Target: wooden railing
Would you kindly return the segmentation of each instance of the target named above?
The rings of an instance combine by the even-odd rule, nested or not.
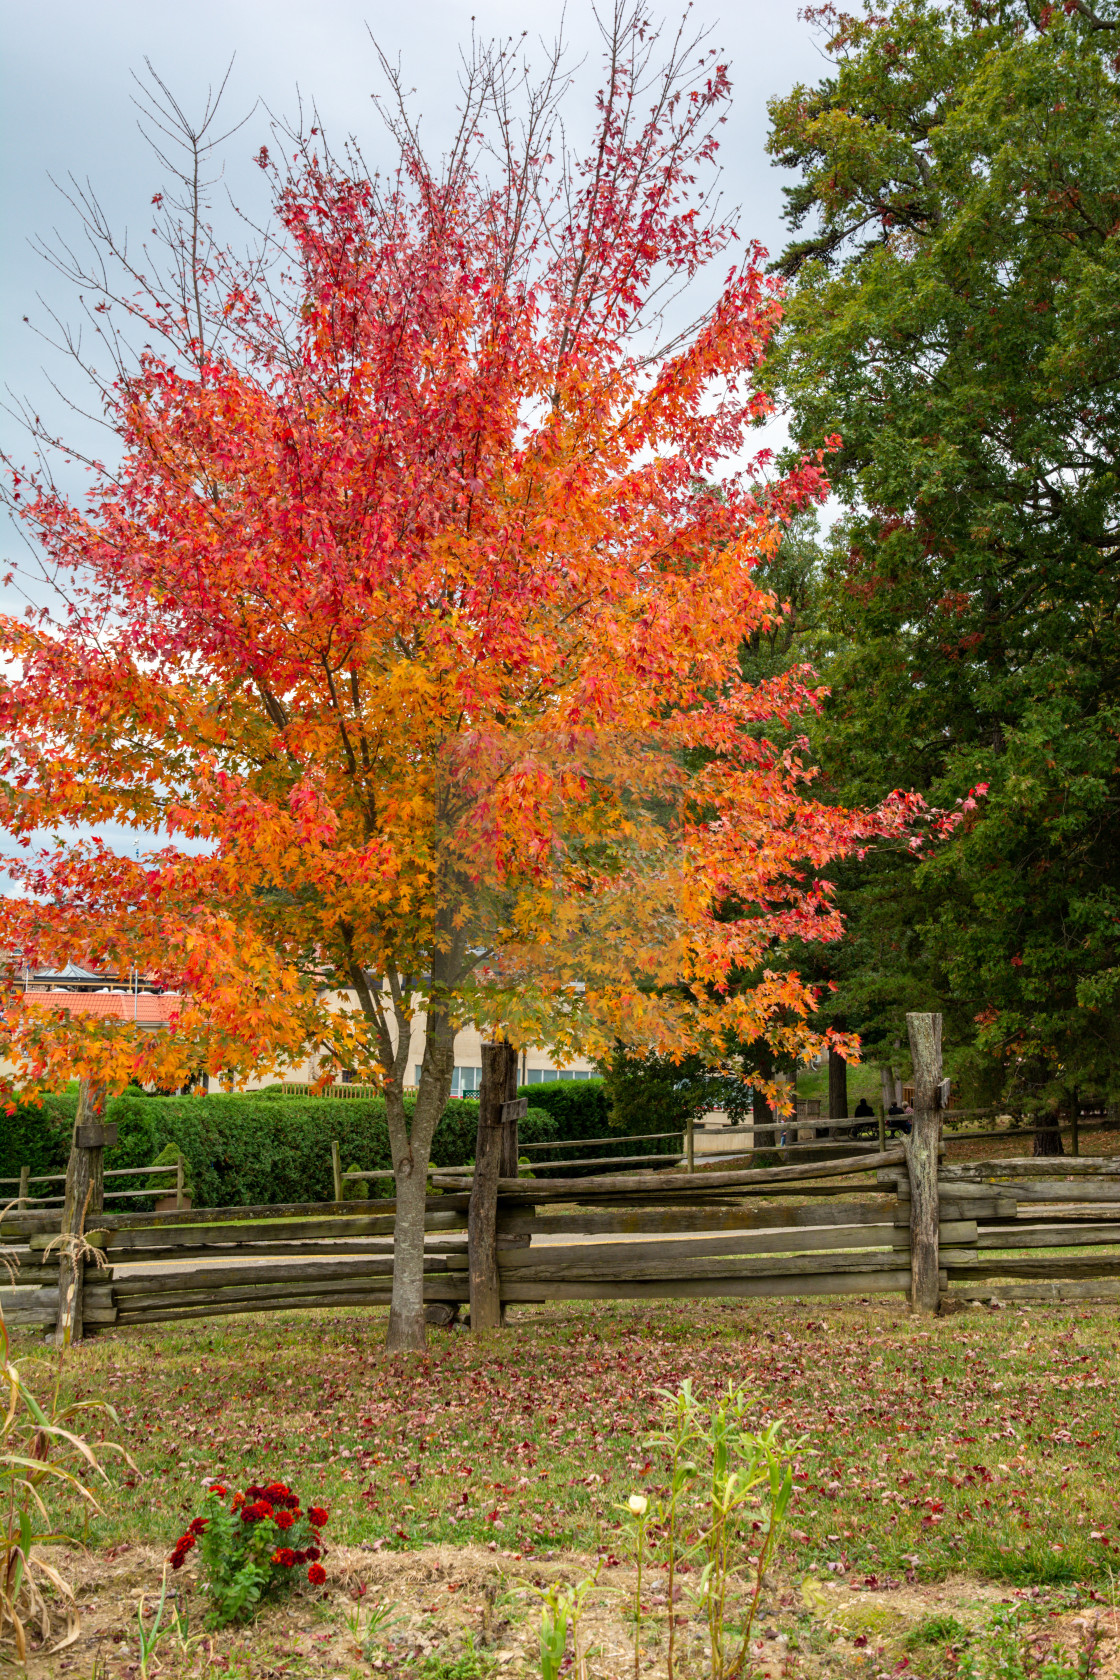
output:
[[[184,1190],[184,1173],[183,1160],[181,1156],[178,1161],[161,1166],[104,1169],[104,1179],[135,1176],[174,1175],[175,1184],[168,1184],[165,1192],[149,1187],[108,1191],[104,1192],[106,1200],[143,1197],[175,1193],[178,1207],[182,1205]],[[29,1166],[23,1166],[18,1178],[0,1178],[0,1206],[3,1202],[6,1186],[18,1185],[14,1201],[19,1210],[35,1205],[43,1207],[64,1201],[63,1195],[32,1196],[30,1192],[30,1185],[57,1183],[65,1185],[66,1173],[31,1176]]]
[[[475,1168],[434,1169],[425,1219],[424,1299],[450,1317],[469,1301],[475,1329],[499,1323],[503,1304],[555,1300],[850,1295],[903,1291],[917,1310],[946,1310],[975,1299],[1050,1300],[1120,1297],[1120,1157],[1002,1157],[976,1162],[948,1162],[933,1096],[939,1081],[939,1035],[921,1015],[917,1037],[925,1047],[919,1086],[928,1106],[914,1115],[914,1132],[892,1148],[829,1154],[813,1143],[814,1159],[791,1159],[798,1146],[785,1145],[781,1166],[743,1166],[740,1156],[704,1163],[672,1157],[607,1158],[613,1172],[551,1174],[569,1161],[537,1161],[534,1177],[511,1176],[524,1099],[506,1100],[495,1078],[481,1107]],[[330,1205],[191,1210],[158,1214],[95,1213],[85,1239],[109,1264],[85,1270],[79,1323],[95,1334],[108,1326],[301,1307],[384,1306],[390,1301],[395,1203],[389,1198],[369,1207],[342,1201],[346,1180],[387,1174],[341,1174],[337,1144],[333,1151],[336,1200]],[[20,1286],[3,1297],[18,1321],[48,1323],[59,1312],[57,1209],[9,1212],[0,1224],[0,1239],[20,1264]],[[606,1139],[588,1138],[523,1147],[596,1147]],[[159,1273],[128,1270],[153,1259],[166,1262]],[[543,1236],[570,1238],[567,1243],[533,1243]]]

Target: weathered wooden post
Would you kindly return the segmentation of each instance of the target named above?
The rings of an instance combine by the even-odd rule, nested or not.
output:
[[[184,1159],[181,1152],[177,1155],[176,1166],[175,1193],[175,1201],[176,1211],[182,1211],[184,1204],[183,1200],[184,1192]]]
[[[686,1169],[688,1173],[695,1173],[695,1139],[694,1134],[695,1118],[691,1111],[687,1119],[686,1142]]]
[[[107,1089],[84,1078],[81,1083],[66,1179],[64,1205],[62,1213],[59,1279],[59,1310],[54,1339],[57,1345],[65,1347],[82,1340],[84,1271],[83,1240],[87,1216],[102,1211],[104,1198],[103,1149],[117,1142],[117,1126],[103,1123]]]
[[[917,1313],[937,1313],[939,1298],[939,1209],[938,1176],[940,1145],[940,1089],[942,1077],[942,1018],[940,1014],[908,1013],[906,1017],[914,1077],[914,1097],[912,1131],[905,1144],[910,1186],[910,1233],[911,1309]]]
[[[506,1098],[502,1110],[502,1133],[500,1170],[499,1177],[503,1179],[516,1179],[519,1175],[519,1121],[527,1114],[528,1102],[526,1097],[518,1098],[518,1060],[516,1050],[506,1041],[508,1056]],[[508,1321],[508,1308],[503,1305],[500,1310],[501,1323],[505,1325]]]
[[[878,1146],[880,1153],[886,1150],[886,1108],[884,1104],[880,1103],[878,1111]]]
[[[332,1140],[331,1147],[332,1169],[334,1200],[337,1205],[343,1201],[343,1186],[339,1144],[337,1140]]]
[[[19,1189],[17,1205],[17,1209],[21,1211],[26,1209],[28,1205],[29,1193],[30,1169],[29,1165],[23,1165],[20,1170]]]
[[[516,1054],[508,1041],[482,1045],[482,1072],[479,1099],[479,1117],[474,1170],[468,1213],[468,1256],[471,1332],[498,1328],[501,1323],[500,1284],[497,1251],[497,1194],[508,1122],[506,1116],[511,1075],[516,1079]]]
[[[500,1169],[499,1176],[508,1179],[517,1177],[519,1173],[519,1150],[518,1121],[526,1115],[528,1104],[527,1098],[518,1099],[518,1058],[513,1046],[504,1040],[507,1051],[507,1079],[503,1107]]]

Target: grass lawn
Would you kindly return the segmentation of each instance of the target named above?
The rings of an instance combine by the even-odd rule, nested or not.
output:
[[[380,1348],[385,1316],[378,1310],[247,1317],[111,1332],[72,1352],[68,1380],[77,1394],[111,1398],[141,1476],[117,1474],[88,1537],[97,1557],[147,1557],[151,1584],[158,1585],[158,1561],[196,1510],[202,1477],[220,1474],[231,1486],[278,1477],[332,1512],[327,1538],[347,1557],[406,1572],[415,1558],[481,1558],[525,1578],[528,1617],[535,1569],[577,1557],[586,1569],[626,1570],[618,1507],[631,1492],[664,1486],[663,1463],[644,1443],[657,1421],[661,1392],[690,1377],[699,1393],[713,1398],[730,1382],[746,1389],[757,1421],[782,1418],[798,1488],[775,1577],[790,1586],[788,1615],[818,1614],[796,1585],[808,1578],[847,1595],[950,1592],[969,1582],[970,1602],[1016,1603],[1040,1590],[1065,1614],[1087,1589],[1106,1590],[1120,1541],[1118,1509],[1117,1320],[1114,1308],[977,1310],[919,1326],[893,1296],[862,1302],[771,1301],[514,1308],[513,1325],[483,1342],[462,1331],[433,1332],[427,1356],[387,1360]],[[296,1667],[244,1669],[253,1674],[324,1672]],[[329,1673],[370,1673],[357,1658]],[[924,1672],[921,1655],[907,1646],[910,1671]],[[30,1335],[16,1341],[19,1353],[35,1353]],[[955,1606],[956,1625],[968,1627],[967,1607]]]
[[[483,1343],[464,1331],[435,1332],[423,1358],[387,1360],[380,1348],[384,1314],[376,1310],[257,1316],[111,1332],[78,1349],[69,1368],[76,1393],[110,1397],[121,1415],[123,1440],[145,1478],[108,1496],[95,1542],[174,1541],[205,1474],[236,1482],[278,1476],[332,1508],[337,1541],[380,1540],[390,1548],[499,1539],[504,1548],[538,1552],[559,1546],[610,1552],[620,1499],[657,1483],[662,1469],[643,1441],[657,1423],[660,1393],[691,1377],[699,1393],[715,1396],[730,1381],[748,1391],[759,1421],[780,1416],[796,1463],[797,1490],[787,1551],[799,1567],[936,1578],[960,1568],[1020,1585],[1104,1576],[1120,1542],[1116,1492],[1119,1436],[1116,1310],[971,1311],[918,1330],[901,1303],[767,1302],[515,1307],[512,1327]]]

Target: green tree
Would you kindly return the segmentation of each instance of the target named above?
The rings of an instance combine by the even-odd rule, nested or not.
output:
[[[1116,998],[1120,985],[1120,872],[1114,835],[1120,767],[1120,517],[1117,458],[1120,381],[1120,8],[1071,0],[1061,9],[1027,0],[906,0],[858,19],[825,9],[832,73],[771,103],[773,156],[800,176],[787,195],[794,238],[778,264],[791,281],[785,330],[769,367],[773,387],[791,405],[795,443],[811,447],[839,433],[831,474],[844,506],[822,579],[823,666],[832,694],[812,741],[836,798],[873,800],[892,786],[914,787],[963,816],[954,836],[924,860],[880,851],[843,894],[853,933],[846,984],[889,1036],[891,1012],[921,1004],[945,1010],[949,1043],[969,1044],[974,1088],[1012,1092],[1046,1107],[1106,1088],[1117,1048]]]

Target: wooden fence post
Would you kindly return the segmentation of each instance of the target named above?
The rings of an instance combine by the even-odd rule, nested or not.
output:
[[[880,1103],[878,1113],[878,1146],[880,1153],[886,1149],[886,1109],[884,1104]]]
[[[471,1332],[498,1328],[501,1323],[500,1284],[497,1251],[497,1188],[501,1170],[506,1129],[503,1120],[512,1063],[515,1078],[516,1056],[511,1045],[504,1041],[481,1046],[482,1070],[479,1097],[479,1117],[474,1170],[468,1212],[468,1258]]]
[[[691,1112],[687,1119],[686,1142],[686,1171],[692,1174],[695,1170],[694,1131],[695,1117]]]
[[[519,1173],[519,1154],[518,1123],[521,1113],[527,1110],[527,1098],[521,1110],[518,1106],[518,1060],[516,1050],[506,1039],[503,1043],[507,1053],[506,1083],[503,1106],[501,1151],[499,1176],[503,1178],[516,1178]]]
[[[180,1152],[176,1160],[175,1201],[176,1210],[181,1211],[183,1207],[184,1183],[184,1168],[182,1152]]]
[[[938,1179],[940,1144],[940,1088],[942,1076],[942,1018],[940,1014],[908,1013],[906,1017],[914,1077],[914,1097],[912,1131],[905,1144],[910,1186],[910,1233],[911,1309],[919,1313],[936,1313],[939,1300],[939,1207]]]
[[[19,1190],[17,1208],[22,1211],[28,1207],[29,1191],[30,1169],[29,1165],[23,1165],[20,1170]]]
[[[59,1277],[59,1308],[54,1340],[62,1348],[82,1340],[83,1326],[84,1261],[82,1246],[87,1216],[103,1210],[104,1190],[103,1149],[116,1143],[117,1127],[103,1124],[107,1089],[86,1079],[81,1081],[65,1187],[64,1207],[62,1211]]]
[[[337,1140],[332,1140],[331,1149],[334,1201],[337,1205],[343,1201],[343,1186],[339,1144]]]

